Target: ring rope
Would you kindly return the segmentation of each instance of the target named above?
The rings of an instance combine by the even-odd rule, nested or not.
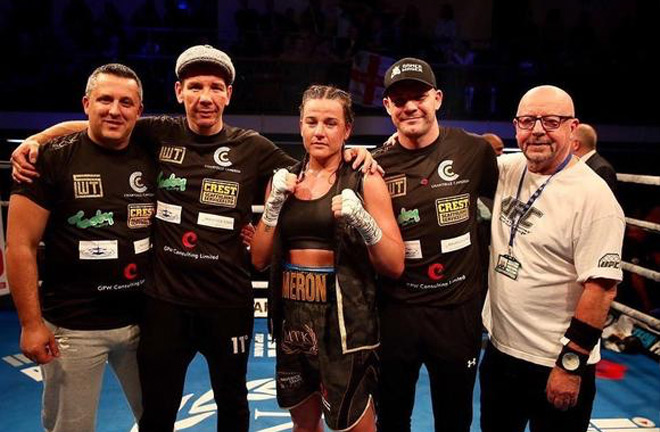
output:
[[[627,224],[639,227],[649,231],[660,233],[660,224],[655,223],[647,221],[630,218],[626,217],[625,219]]]
[[[622,262],[621,265],[623,270],[643,276],[647,278],[647,279],[651,279],[657,282],[660,282],[660,272],[652,270],[630,263],[626,262]]]
[[[617,179],[622,182],[631,183],[654,185],[660,186],[660,177],[658,176],[641,175],[633,174],[627,174],[617,173]]]
[[[612,309],[616,310],[626,315],[636,319],[654,329],[660,331],[660,320],[656,318],[643,313],[635,309],[615,301],[611,305]]]

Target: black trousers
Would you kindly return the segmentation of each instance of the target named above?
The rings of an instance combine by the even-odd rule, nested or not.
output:
[[[139,423],[140,432],[168,432],[173,430],[183,391],[186,372],[189,364],[198,351],[203,354],[208,363],[210,379],[218,409],[217,431],[248,432],[249,414],[246,384],[247,363],[253,326],[253,311],[251,307],[233,309],[205,308],[192,308],[148,298],[138,351],[138,359],[144,411]]]
[[[558,410],[547,401],[545,391],[547,380],[552,368],[535,364],[512,357],[499,351],[489,342],[480,369],[481,403],[481,424],[482,432],[523,432],[528,422],[531,432],[585,432],[588,427],[595,395],[595,365],[589,366],[582,379],[577,405],[565,411]]]
[[[469,432],[472,419],[473,391],[477,368],[477,362],[481,347],[481,295],[460,305],[445,308],[389,304],[381,305],[381,345],[379,350],[381,358],[381,370],[378,406],[378,432],[406,432],[411,430],[411,419],[415,395],[415,388],[421,366],[425,365],[429,374],[435,428],[436,432]]]

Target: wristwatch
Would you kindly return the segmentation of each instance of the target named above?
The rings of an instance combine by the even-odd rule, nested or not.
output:
[[[557,359],[556,364],[560,368],[572,374],[581,375],[586,368],[589,355],[576,351],[565,344]]]

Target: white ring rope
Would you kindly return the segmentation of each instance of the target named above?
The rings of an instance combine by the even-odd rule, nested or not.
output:
[[[627,224],[639,227],[645,229],[649,231],[653,231],[657,233],[660,233],[660,224],[655,223],[647,221],[640,220],[626,217],[625,219],[627,223]]]
[[[654,317],[645,314],[639,311],[628,306],[622,304],[618,302],[614,301],[611,305],[612,309],[614,309],[622,313],[631,317],[635,318],[641,322],[656,330],[660,330],[660,320]]]
[[[660,272],[652,270],[633,264],[626,262],[621,262],[622,269],[642,276],[655,281],[660,282]]]
[[[617,179],[622,182],[643,184],[660,186],[660,177],[658,176],[639,175],[633,174],[622,174],[617,174]]]

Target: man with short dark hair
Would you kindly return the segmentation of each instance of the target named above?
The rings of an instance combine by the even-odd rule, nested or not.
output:
[[[472,418],[472,396],[481,344],[482,273],[477,230],[477,197],[494,195],[497,178],[497,164],[493,150],[482,138],[459,129],[439,125],[436,114],[442,104],[443,94],[437,87],[434,73],[426,61],[404,57],[386,71],[384,105],[397,131],[396,142],[376,151],[373,155],[386,172],[386,180],[405,245],[405,268],[403,276],[397,280],[383,278],[379,308],[381,320],[381,370],[378,415],[379,431],[409,431],[415,395],[415,387],[421,366],[425,365],[429,373],[434,418],[436,431],[469,431]]]
[[[90,122],[87,130],[51,140],[44,146],[38,167],[41,176],[32,183],[14,184],[9,209],[7,255],[9,283],[21,323],[21,349],[27,357],[41,365],[44,385],[42,419],[45,430],[54,432],[93,431],[106,360],[119,379],[137,420],[142,412],[136,353],[140,331],[137,324],[143,305],[142,292],[148,287],[151,276],[150,263],[150,225],[154,212],[155,166],[147,152],[132,137],[133,128],[142,111],[142,88],[139,78],[131,69],[119,64],[109,64],[98,68],[89,77],[82,104]],[[37,248],[42,237],[46,245],[43,275],[37,269]],[[44,282],[38,287],[39,276]]]
[[[583,432],[587,430],[595,393],[595,365],[600,359],[599,340],[610,305],[616,294],[616,285],[622,278],[621,251],[625,222],[623,212],[606,184],[590,169],[571,155],[571,136],[578,125],[572,99],[564,90],[546,85],[530,89],[520,101],[514,123],[518,145],[523,152],[499,157],[499,181],[493,209],[489,288],[482,318],[491,338],[480,367],[481,399],[481,424],[483,432],[523,432],[528,422],[531,432]]]
[[[577,156],[601,177],[608,185],[616,197],[617,191],[617,179],[616,172],[612,166],[603,156],[598,153],[596,148],[598,139],[597,134],[594,128],[586,123],[583,123],[578,125],[573,135],[572,144],[572,153]]]

